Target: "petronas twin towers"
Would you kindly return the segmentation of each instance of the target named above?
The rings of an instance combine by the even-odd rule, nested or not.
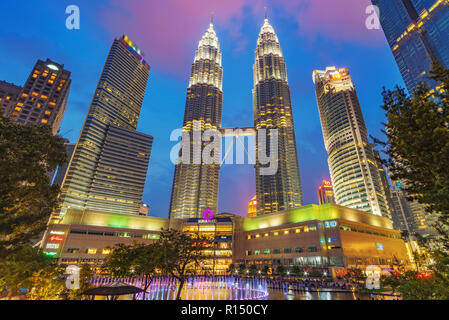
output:
[[[254,124],[256,131],[256,162],[255,166],[257,209],[257,215],[273,213],[282,210],[298,207],[303,204],[292,111],[290,91],[288,83],[286,67],[279,41],[272,27],[266,18],[258,39],[255,57],[253,98]],[[220,163],[207,163],[201,159],[197,159],[201,152],[194,152],[206,148],[206,143],[202,140],[198,143],[192,136],[210,130],[221,131],[223,93],[222,88],[223,69],[221,63],[221,53],[218,38],[211,23],[209,28],[203,36],[196,51],[187,94],[183,126],[183,139],[188,139],[190,148],[180,150],[180,157],[189,161],[179,161],[175,167],[169,215],[171,219],[188,218],[199,218],[207,208],[217,213],[218,201],[219,171]],[[260,150],[271,150],[270,145],[274,140],[269,138],[276,133],[277,139],[277,150],[275,160],[275,173],[264,175],[263,170],[266,166],[260,158]],[[263,146],[260,142],[259,135],[267,133],[267,137]]]

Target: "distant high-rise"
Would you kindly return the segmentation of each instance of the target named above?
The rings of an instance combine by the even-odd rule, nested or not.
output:
[[[431,227],[434,221],[434,217],[426,211],[424,206],[416,201],[411,201],[407,200],[407,194],[403,191],[401,183],[397,182],[393,185],[392,196],[392,201],[393,205],[392,218],[394,228],[407,232],[410,236],[414,236],[418,234],[422,236],[433,236],[437,235],[437,231]]]
[[[388,210],[390,214],[388,217],[391,221],[394,208],[392,200],[392,196],[390,184],[389,185],[388,178],[387,169],[385,168],[379,152],[379,151],[373,149],[374,156],[375,157],[377,166],[379,170],[382,185],[386,199],[388,208]],[[372,145],[373,148],[376,146]]]
[[[67,161],[62,165],[57,167],[56,171],[53,178],[52,184],[61,186],[69,165],[71,157],[72,157],[76,144],[70,143],[68,141],[65,143],[67,155]]]
[[[136,129],[149,75],[150,68],[141,51],[126,35],[114,40],[108,56],[72,158],[61,188],[61,207],[58,213],[54,215],[53,222],[59,221],[68,210],[87,210],[118,213],[139,214],[140,207],[147,171],[153,137],[137,132]]]
[[[256,151],[265,149],[270,150],[264,146],[260,146],[258,137],[261,129],[266,129],[267,135],[271,134],[270,129],[278,129],[278,147],[277,170],[275,174],[269,175],[261,174],[262,165],[257,151],[255,170],[256,181],[257,215],[268,214],[283,210],[300,207],[303,203],[294,126],[290,90],[288,82],[286,66],[278,38],[269,22],[265,19],[258,38],[255,53],[255,62],[253,67],[254,77],[253,102],[254,124],[257,133],[256,142]],[[267,137],[267,146],[271,138]]]
[[[325,71],[315,70],[312,75],[316,88],[316,94],[325,146],[328,154],[328,162],[335,193],[335,199],[337,204],[383,216],[389,217],[389,212],[380,174],[372,148],[368,140],[368,134],[354,84],[347,68],[338,69],[329,66]]]
[[[4,81],[0,81],[0,114],[7,116],[9,113],[10,108],[12,107],[19,95],[23,88],[19,86]]]
[[[318,192],[317,190],[318,197],[318,201],[320,205],[328,203],[335,203],[333,188],[331,181],[325,180],[324,179],[322,185],[318,187]]]
[[[446,0],[372,0],[373,4],[378,6],[380,10],[380,21],[388,42],[408,90],[411,92],[416,88],[419,82],[426,82],[432,87],[438,85],[427,79],[432,60],[438,61],[447,68],[449,68],[449,2]]]
[[[249,202],[248,204],[248,208],[247,217],[249,218],[256,217],[257,215],[257,200],[255,195]]]
[[[204,149],[205,143],[200,147],[194,141],[197,132],[202,137],[205,130],[217,130],[221,129],[223,96],[222,87],[222,80],[223,70],[221,64],[222,58],[218,38],[211,22],[211,24],[199,43],[192,66],[189,85],[187,92],[183,125],[183,138],[190,137],[190,151],[181,150],[181,154],[189,151],[189,163],[181,162],[176,164],[173,181],[169,214],[170,219],[189,218],[200,218],[205,209],[210,209],[217,214],[218,202],[219,172],[219,163],[206,164],[199,156]],[[187,158],[185,153],[182,158]]]
[[[7,111],[7,115],[21,124],[36,124],[47,125],[51,127],[53,134],[57,133],[65,112],[71,83],[71,73],[64,69],[64,65],[61,65],[49,59],[45,61],[38,60],[33,69],[24,86],[14,103]]]

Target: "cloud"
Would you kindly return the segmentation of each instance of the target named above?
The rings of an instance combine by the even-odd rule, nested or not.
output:
[[[111,4],[107,7],[103,8],[100,14],[100,19],[105,23],[108,30],[116,36],[126,32],[145,53],[147,59],[154,68],[179,75],[180,71],[187,73],[193,60],[194,50],[203,34],[208,27],[210,16],[214,11],[214,21],[217,26],[217,32],[227,28],[235,34],[239,34],[231,23],[232,19],[240,15],[246,0],[193,0],[189,1],[173,0],[131,0],[127,1],[111,0]]]
[[[255,39],[249,39],[249,35],[244,34],[243,25],[248,19],[263,16],[263,6],[268,6],[270,12],[280,12],[287,19],[293,19],[298,27],[296,36],[312,42],[319,40],[323,37],[334,42],[348,42],[372,46],[384,42],[381,30],[368,30],[365,26],[365,22],[368,16],[364,11],[371,2],[367,0],[279,0],[275,1],[261,0],[150,0],[110,0],[107,6],[105,4],[100,10],[99,17],[100,23],[105,25],[108,33],[112,36],[119,36],[124,33],[129,35],[133,40],[144,52],[154,71],[158,71],[179,78],[186,79],[189,73],[195,49],[201,36],[207,29],[210,15],[214,11],[214,20],[219,38],[225,33],[234,40],[235,46],[234,51],[240,52],[247,49],[248,43],[254,43]]]

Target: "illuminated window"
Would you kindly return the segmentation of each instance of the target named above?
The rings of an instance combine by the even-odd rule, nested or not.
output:
[[[264,254],[270,254],[270,249],[264,249]]]
[[[107,248],[105,249],[103,249],[102,252],[103,255],[107,255],[111,253],[111,249]]]
[[[260,250],[255,250],[254,253],[256,255],[260,255]]]
[[[284,235],[290,234],[289,233],[289,231],[287,229],[285,232],[284,230]]]
[[[274,237],[275,236],[278,236],[279,234],[279,232],[275,231],[277,232],[273,232]]]
[[[43,119],[42,118],[41,123],[46,124],[48,121],[49,120]]]
[[[87,250],[87,254],[96,254],[97,250],[96,248],[88,248]]]
[[[248,234],[247,239],[251,239],[251,235],[249,235]]]
[[[51,111],[47,110],[45,111],[45,115],[50,115],[51,113]]]
[[[260,234],[256,234],[256,236],[254,237],[259,238],[260,236]]]

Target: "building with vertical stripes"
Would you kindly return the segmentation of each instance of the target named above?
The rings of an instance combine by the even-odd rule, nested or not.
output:
[[[169,213],[170,219],[191,218],[200,218],[205,209],[209,209],[216,213],[218,205],[219,171],[220,163],[205,163],[202,154],[205,146],[208,142],[194,141],[196,137],[202,138],[205,130],[213,130],[217,131],[221,128],[222,116],[222,104],[223,100],[222,83],[223,69],[221,64],[222,58],[218,38],[211,22],[211,24],[199,43],[192,66],[189,85],[187,92],[183,125],[183,133],[182,142],[190,146],[189,150],[181,148],[179,162],[175,166]],[[188,143],[185,139],[189,139]]]
[[[59,223],[68,210],[91,211],[138,215],[144,187],[150,155],[153,137],[136,131],[137,125],[149,75],[150,68],[141,51],[126,35],[114,40],[106,61],[91,104],[61,187],[61,206],[52,217],[51,223]]]
[[[286,65],[278,38],[273,28],[266,18],[260,31],[255,52],[255,62],[253,67],[254,79],[253,100],[254,125],[257,133],[256,142],[256,160],[255,171],[256,183],[257,215],[270,214],[278,211],[290,209],[302,206],[303,202],[297,152],[290,91],[287,75]],[[262,169],[268,166],[261,163],[258,151],[262,149],[269,150],[271,129],[278,129],[278,156],[276,160],[276,173],[269,175],[262,174]],[[259,135],[264,128],[267,134],[266,145],[259,145]]]
[[[369,142],[369,138],[354,84],[347,68],[338,69],[334,67],[329,67],[324,70],[314,70],[313,79],[316,89],[316,94],[325,147],[328,154],[328,163],[334,189],[336,204],[387,217],[390,215],[380,173],[372,146]]]

